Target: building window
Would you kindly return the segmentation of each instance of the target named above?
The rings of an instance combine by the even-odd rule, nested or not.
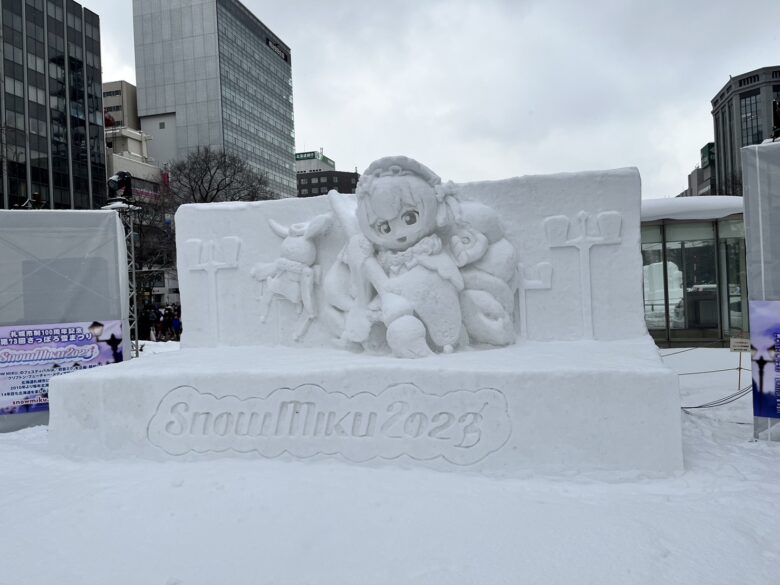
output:
[[[759,77],[757,74],[746,78],[739,80],[738,85],[740,87],[754,83],[759,81]]]
[[[159,122],[159,129],[165,129],[165,124],[167,123],[163,122]]]
[[[747,146],[761,143],[763,139],[763,135],[760,122],[761,116],[760,94],[759,90],[740,95],[740,109],[742,146]]]
[[[309,182],[308,178],[301,178],[300,181],[301,184],[308,184]]]
[[[307,195],[309,194],[309,190],[307,189],[301,189],[300,193],[302,194],[300,195]]]
[[[642,248],[644,281],[645,319],[648,327],[657,339],[689,339],[693,336],[714,338],[720,336],[721,314],[721,287],[718,280],[718,256],[713,222],[696,222],[668,224],[663,226],[642,226]],[[733,287],[729,303],[741,312],[740,291]],[[741,315],[732,315],[730,322],[736,328],[741,328]]]

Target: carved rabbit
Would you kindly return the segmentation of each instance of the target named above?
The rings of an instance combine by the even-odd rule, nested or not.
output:
[[[297,342],[302,338],[311,322],[316,318],[316,304],[314,300],[314,288],[320,279],[321,268],[315,264],[317,256],[317,247],[314,240],[328,230],[331,224],[331,214],[325,214],[316,217],[309,222],[303,223],[296,223],[286,227],[271,219],[267,220],[271,230],[282,239],[279,258],[271,262],[255,264],[251,271],[251,276],[265,285],[261,297],[261,321],[266,322],[272,299],[282,298],[296,305],[299,314],[305,311],[306,317],[294,334],[294,338]]]

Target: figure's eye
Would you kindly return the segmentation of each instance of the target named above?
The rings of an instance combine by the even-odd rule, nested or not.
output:
[[[417,223],[419,215],[417,211],[412,210],[405,212],[402,216],[403,221],[407,225],[413,225]]]
[[[387,221],[383,221],[375,225],[375,229],[381,234],[386,235],[390,233],[391,231],[391,227]]]

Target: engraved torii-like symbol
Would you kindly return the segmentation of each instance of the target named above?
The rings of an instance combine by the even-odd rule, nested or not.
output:
[[[595,216],[596,226],[593,225],[594,215],[581,210],[576,217],[579,227],[579,236],[568,240],[568,234],[571,222],[569,217],[561,215],[547,217],[544,221],[545,230],[550,248],[576,247],[579,251],[580,267],[580,283],[582,295],[583,338],[594,339],[594,333],[592,315],[592,299],[590,253],[592,247],[598,245],[613,245],[620,244],[622,240],[620,236],[622,220],[622,213],[615,211],[607,211],[599,213]],[[589,226],[593,228],[589,233]]]
[[[532,267],[525,267],[522,263],[518,265],[517,279],[518,288],[519,332],[521,338],[527,338],[529,330],[527,320],[527,290],[548,290],[551,288],[552,266],[549,262],[541,262]]]
[[[190,271],[205,271],[208,278],[208,311],[210,328],[214,335],[217,344],[220,340],[219,318],[218,311],[218,291],[217,272],[220,270],[237,268],[241,239],[235,236],[222,237],[219,241],[213,240],[204,241],[200,239],[190,239],[185,242],[185,249]]]

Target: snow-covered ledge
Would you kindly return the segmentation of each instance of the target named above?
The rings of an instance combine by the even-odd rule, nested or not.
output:
[[[70,454],[190,459],[226,456],[302,459],[331,458],[365,464],[421,465],[444,470],[469,470],[506,477],[541,470],[676,472],[682,468],[678,387],[675,376],[663,365],[645,328],[642,310],[639,176],[635,169],[521,178],[459,185],[442,182],[430,169],[407,157],[389,157],[372,163],[360,180],[357,196],[331,193],[326,197],[255,203],[184,206],[176,216],[180,284],[185,332],[181,352],[53,379],[50,390],[52,444]]]

